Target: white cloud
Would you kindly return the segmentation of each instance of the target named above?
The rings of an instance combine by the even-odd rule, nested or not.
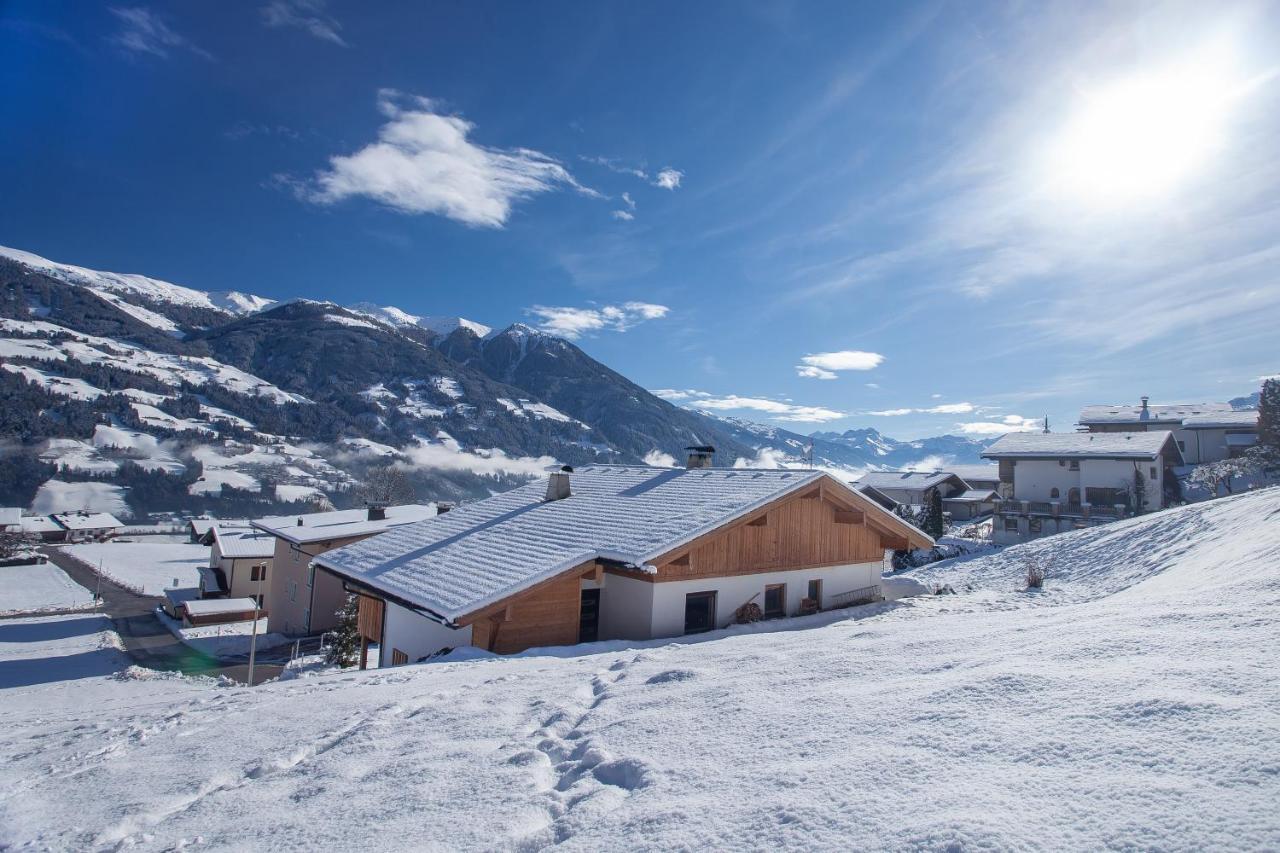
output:
[[[168,58],[172,50],[181,49],[210,60],[213,56],[207,51],[197,46],[171,28],[160,16],[148,9],[140,7],[113,8],[109,10],[120,20],[120,28],[111,38],[116,44],[133,54],[148,54],[161,58]]]
[[[658,319],[666,316],[670,310],[667,306],[633,301],[622,304],[583,308],[564,306],[532,306],[525,312],[538,318],[540,330],[574,340],[586,333],[598,331],[613,331],[624,332],[644,321]]]
[[[870,382],[865,384],[865,387],[872,389],[876,389],[876,390],[880,389],[880,385],[878,383]]]
[[[615,173],[630,175],[646,181],[650,179],[646,170],[624,164],[617,158],[599,156],[595,157],[580,155],[580,160],[604,167]]]
[[[670,454],[654,449],[648,453],[642,458],[645,464],[652,467],[669,468],[677,467],[677,460]]]
[[[810,365],[796,366],[796,371],[798,376],[806,378],[814,378],[822,380],[833,380],[838,378],[838,374],[820,367]]]
[[[324,0],[272,0],[260,9],[264,22],[269,27],[291,27],[303,30],[318,39],[345,47],[348,43],[340,36],[341,24],[327,12]]]
[[[833,410],[824,407],[796,405],[791,402],[735,395],[715,395],[705,391],[690,389],[655,389],[650,392],[663,399],[692,408],[732,411],[757,411],[772,415],[772,420],[790,422],[824,422],[847,417],[846,413]]]
[[[468,139],[475,126],[461,117],[442,113],[433,100],[385,89],[378,93],[378,108],[388,120],[380,129],[377,141],[350,155],[330,157],[330,167],[317,173],[312,183],[294,186],[303,198],[319,204],[330,204],[353,197],[365,196],[400,212],[413,214],[430,213],[444,216],[471,226],[499,228],[507,222],[514,204],[533,195],[567,187],[598,198],[600,193],[579,184],[561,163],[547,155],[525,148],[501,149],[477,145]]]
[[[500,449],[480,449],[470,452],[460,449],[455,442],[451,442],[439,444],[421,444],[415,447],[405,448],[400,452],[409,459],[407,463],[399,463],[400,467],[411,468],[418,467],[454,471],[465,471],[490,476],[505,474],[540,476],[559,463],[550,456],[532,457],[509,457]]]
[[[620,209],[612,210],[612,217],[618,220],[625,221],[631,221],[635,218],[634,214],[629,211]]]
[[[628,192],[623,192],[621,195],[622,200],[627,206],[632,211],[636,210],[637,206],[636,202]]]
[[[910,408],[893,409],[873,411],[867,412],[868,415],[883,417],[892,417],[910,415],[918,410]]]
[[[941,404],[930,407],[920,408],[899,408],[866,412],[869,416],[892,417],[916,414],[966,414],[974,412],[976,408],[973,404],[966,402]]]
[[[884,356],[877,353],[853,350],[837,351],[812,354],[801,357],[802,364],[796,366],[797,375],[801,377],[828,380],[837,378],[836,371],[864,371],[873,369],[884,361]]]
[[[670,190],[680,187],[684,174],[682,171],[671,168],[665,168],[657,173],[653,184],[658,187]]]
[[[1004,417],[1000,422],[983,421],[979,422],[957,423],[957,427],[962,434],[971,435],[1001,435],[1011,432],[1029,432],[1042,428],[1042,422],[1038,419],[1012,415]]]

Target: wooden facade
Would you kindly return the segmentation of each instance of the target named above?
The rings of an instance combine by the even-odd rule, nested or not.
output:
[[[595,573],[595,562],[571,570],[512,597],[498,606],[482,611],[459,622],[472,625],[472,645],[501,654],[509,654],[533,647],[572,645],[578,642],[581,596],[581,578],[585,572]]]

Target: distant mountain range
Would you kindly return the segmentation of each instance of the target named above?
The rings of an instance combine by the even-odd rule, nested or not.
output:
[[[0,504],[62,510],[69,501],[139,516],[163,510],[246,514],[285,511],[327,501],[342,505],[356,501],[356,488],[374,467],[398,463],[422,497],[462,498],[488,494],[557,463],[679,463],[688,444],[712,444],[718,448],[717,464],[805,465],[809,437],[778,428],[676,407],[593,359],[573,343],[518,323],[496,330],[463,318],[414,315],[394,307],[361,303],[351,306],[301,299],[280,302],[239,290],[206,292],[138,275],[94,271],[0,246]],[[853,477],[866,469],[976,461],[986,442],[951,436],[902,443],[869,429],[813,435],[813,463]]]

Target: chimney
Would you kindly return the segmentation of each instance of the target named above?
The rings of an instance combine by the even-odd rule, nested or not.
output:
[[[453,504],[450,502],[436,502],[436,515],[441,515],[447,513],[453,508]]]
[[[684,448],[688,451],[686,469],[698,469],[711,468],[715,449],[713,446],[692,446]]]
[[[1141,397],[1141,403],[1140,420],[1145,421],[1149,419],[1150,415],[1148,404],[1149,400],[1148,396],[1145,395]]]
[[[367,520],[372,521],[386,520],[386,506],[380,503],[367,502]]]
[[[558,471],[552,472],[549,477],[545,501],[550,502],[564,499],[571,496],[570,475],[573,470],[571,466],[564,466]]]
[[[304,522],[302,517],[298,517],[297,519],[296,526],[304,526]]]

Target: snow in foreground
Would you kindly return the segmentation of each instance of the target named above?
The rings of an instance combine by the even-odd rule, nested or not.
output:
[[[859,611],[852,618],[809,630],[748,634],[566,658],[539,654],[298,679],[253,690],[181,680],[77,676],[74,690],[31,684],[0,689],[0,846],[173,848],[192,842],[215,848],[530,849],[558,843],[581,849],[758,848],[1275,848],[1280,845],[1280,658],[1280,488],[1040,541],[954,566],[955,595],[919,598]],[[1044,593],[1019,591],[1026,555],[1053,561]]]
[[[0,567],[0,615],[60,610],[91,609],[95,603],[91,592],[73,581],[68,575],[56,566],[48,563]]]

